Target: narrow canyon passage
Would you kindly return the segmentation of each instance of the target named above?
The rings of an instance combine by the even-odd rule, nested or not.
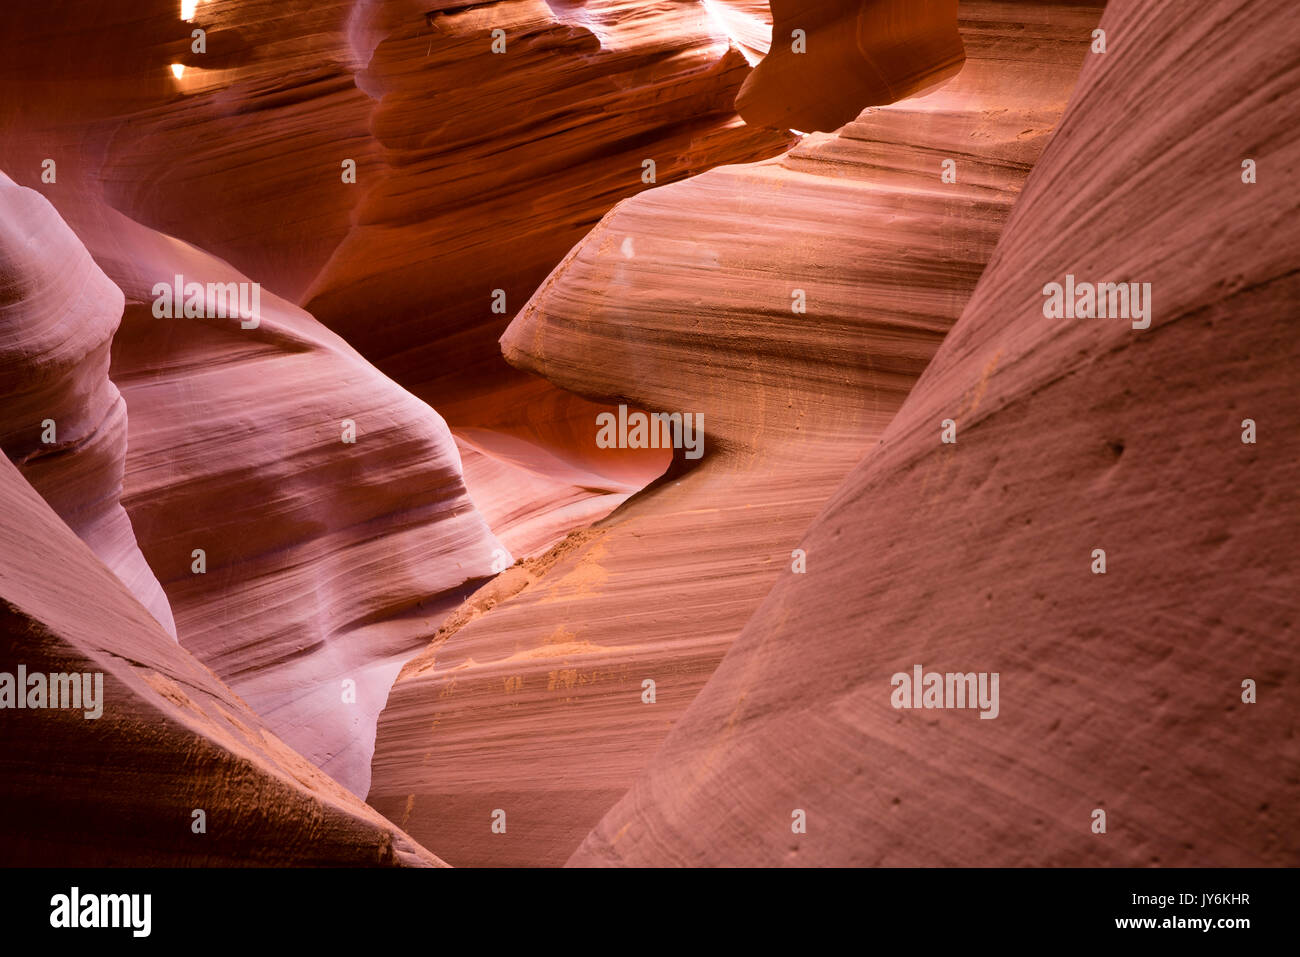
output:
[[[936,92],[866,112],[838,133],[811,135],[781,159],[717,169],[622,202],[574,249],[514,320],[501,342],[508,361],[594,399],[621,396],[648,409],[702,413],[707,435],[704,459],[678,476],[636,497],[533,573],[493,591],[491,609],[480,610],[402,671],[380,718],[369,802],[454,865],[561,865],[646,762],[710,675],[775,581],[798,561],[792,550],[831,492],[877,440],[967,302],[1021,186],[1063,109],[1100,10],[1046,4],[1017,6],[1021,19],[1008,23],[1004,6],[973,4],[963,8],[966,66]],[[943,157],[957,157],[957,183],[940,177]],[[496,809],[513,822],[502,835],[490,831]],[[1013,110],[1000,96],[1007,87],[1022,91]],[[644,681],[654,681],[654,703],[644,700]]]
[[[945,0],[54,0],[6,3],[0,21],[0,812],[7,865],[223,867],[1285,866],[1300,861],[1294,505],[1300,465],[1295,333],[1300,17],[1278,0]]]

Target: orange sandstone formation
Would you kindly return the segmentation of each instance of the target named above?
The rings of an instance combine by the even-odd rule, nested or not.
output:
[[[587,227],[622,196],[724,161],[769,155],[789,144],[788,135],[746,129],[731,104],[749,67],[701,7],[604,1],[579,7],[515,0],[470,9],[405,2],[362,4],[203,2],[184,23],[175,2],[70,3],[57,23],[38,10],[14,10],[0,42],[2,165],[50,198],[129,302],[114,344],[112,373],[130,406],[125,496],[142,549],[170,594],[183,643],[244,694],[284,738],[360,793],[367,788],[372,723],[394,673],[472,582],[603,514],[664,470],[666,456],[576,448],[571,435],[598,408],[504,365],[496,341],[510,316],[490,310],[493,288],[503,287],[512,312]],[[199,282],[260,283],[266,312],[257,331],[229,322],[153,319],[152,288],[179,273]],[[440,395],[464,426],[465,474],[442,420],[277,295],[307,299],[358,348],[431,398],[430,379],[453,381]],[[504,534],[498,542],[472,511],[463,483],[482,478],[477,496]],[[358,443],[340,442],[343,419],[357,423]],[[507,55],[493,53],[493,29],[506,30]],[[357,704],[344,701],[344,681],[357,682]],[[415,362],[402,366],[393,350],[413,350]],[[201,548],[207,571],[193,571]]]
[[[252,0],[71,0],[6,9],[0,37],[0,657],[0,859],[10,864],[399,865],[453,865],[1292,864],[1298,862],[1292,499],[1300,472],[1293,368],[1300,357],[1283,315],[1297,293],[1296,143],[1287,109],[1300,61],[1300,27],[1280,0],[1219,0],[1191,15],[1170,0],[1114,0],[1099,32],[1100,4],[1070,0]]]
[[[121,328],[114,340],[113,373],[126,396],[132,435],[126,500],[144,551],[171,598],[181,642],[234,688],[290,745],[360,795],[367,791],[374,722],[396,672],[472,585],[513,561],[474,508],[465,487],[453,438],[439,414],[377,371],[337,336],[300,309],[263,290],[257,328],[245,329],[239,319],[156,318],[151,295],[155,283],[177,273],[199,282],[251,282],[216,259],[110,215],[107,222],[83,227],[129,300]],[[196,575],[195,550],[202,550],[204,570]]]
[[[1287,175],[1300,161],[1290,96],[1300,76],[1300,25],[1285,2],[1223,2],[1193,21],[1171,0],[1113,0],[1102,22],[1110,49],[1089,59],[1062,125],[1034,171],[972,301],[892,423],[801,539],[808,573],[776,575],[776,585],[632,790],[600,822],[570,863],[653,865],[1293,865],[1300,861],[1300,793],[1294,701],[1297,692],[1295,490],[1300,481],[1300,414],[1294,402],[1300,343],[1288,316],[1299,293],[1300,203]],[[895,708],[892,677],[919,664],[938,673],[999,673],[1001,706],[994,721],[970,711]],[[1146,317],[1047,318],[1044,286],[1077,280],[1151,284]],[[943,420],[955,422],[956,443],[941,442]]]
[[[497,342],[512,317],[556,264],[614,203],[632,194],[718,165],[768,157],[791,145],[790,134],[745,126],[733,106],[750,66],[706,7],[696,3],[595,0],[583,4],[506,0],[482,5],[410,5],[419,15],[392,16],[356,82],[375,99],[370,127],[379,150],[376,167],[359,177],[352,227],[304,296],[305,307],[398,381],[441,411],[470,450],[466,479],[477,502],[511,501],[505,509],[488,504],[514,550],[534,552],[552,544],[569,529],[602,517],[629,494],[663,473],[663,456],[596,454],[571,442],[573,421],[589,421],[603,409],[503,364]],[[517,514],[523,494],[544,496]]]
[[[736,100],[737,110],[747,122],[764,126],[812,131],[833,130],[854,119],[863,107],[888,104],[935,85],[957,73],[964,59],[962,40],[957,28],[958,0],[770,0],[774,19],[770,51],[744,84]]]
[[[628,493],[625,456],[592,456],[566,447],[567,421],[600,410],[503,364],[496,342],[508,319],[567,250],[618,198],[717,164],[769,156],[790,144],[788,134],[746,128],[731,106],[749,67],[717,22],[698,4],[601,0],[579,5],[520,0],[474,5],[389,0],[379,3],[204,1],[182,22],[177,0],[122,5],[71,1],[57,22],[37,9],[13,11],[0,42],[0,119],[17,134],[0,141],[0,166],[46,195],[71,222],[85,190],[139,223],[196,244],[277,294],[299,302],[457,426],[505,433],[499,441],[474,442],[472,459],[501,445],[531,444],[530,459],[557,465],[541,475],[519,466],[517,457],[485,463],[482,499],[499,501],[515,484],[551,495],[530,505],[518,542],[527,552],[546,547],[574,525],[603,516]],[[640,488],[663,470],[662,457],[642,456],[631,485]],[[525,405],[556,411],[554,420],[519,422],[514,410]],[[504,31],[505,54],[495,53],[492,30]],[[56,163],[57,181],[43,181],[45,161]],[[590,479],[580,487],[567,482],[578,471]]]
[[[44,707],[17,709],[10,702],[0,716],[0,820],[5,821],[0,863],[10,866],[442,865],[441,861],[283,744],[256,714],[172,638],[43,501],[8,461],[0,458],[0,696],[5,675],[99,675],[95,707],[55,707],[48,697]],[[74,703],[66,679],[58,685],[60,702]]]
[[[174,637],[175,626],[166,595],[140,552],[129,517],[120,504],[127,442],[126,406],[108,375],[109,345],[122,314],[123,294],[97,266],[49,203],[35,192],[18,186],[0,171],[0,447],[55,510],[148,609],[161,626]]]
[[[64,200],[76,231],[113,283],[104,278],[62,223],[63,277],[91,268],[100,278],[91,308],[114,318],[127,302],[112,343],[111,373],[126,400],[126,423],[118,406],[110,423],[129,429],[124,496],[141,552],[168,595],[180,642],[238,692],[282,739],[359,795],[367,792],[374,723],[395,674],[473,586],[513,560],[472,506],[451,434],[437,413],[378,372],[336,335],[215,257],[124,218],[85,189]],[[176,278],[203,287],[205,312],[219,304],[207,287],[255,288],[258,308],[248,315],[160,316],[158,289],[169,290]],[[76,354],[85,335],[98,335],[106,358],[105,326],[76,322],[76,301],[71,314],[59,311],[44,333],[53,351]],[[55,263],[38,247],[38,257],[13,258],[7,278],[16,288],[37,287]],[[104,379],[98,393],[66,395],[65,436],[96,415],[96,405],[113,387]],[[88,496],[67,510],[76,526],[94,517]],[[27,206],[59,219],[37,195],[10,185]],[[32,433],[30,400],[14,412],[25,434]],[[51,456],[50,479],[37,472],[42,488],[58,479]],[[93,382],[94,365],[82,362],[79,372]]]
[[[490,427],[501,410],[528,400],[525,377],[501,363],[497,340],[510,320],[559,260],[616,202],[636,192],[726,163],[769,157],[790,145],[790,135],[747,127],[732,106],[750,66],[700,3],[600,0],[584,3],[505,0],[486,4],[434,3],[386,27],[357,83],[375,98],[370,127],[380,150],[378,167],[359,179],[353,226],[305,295],[304,306],[390,375],[435,406],[456,426]]]
[[[595,526],[491,583],[448,622],[426,652],[403,668],[381,717],[369,801],[453,864],[561,864],[636,775],[711,673],[767,591],[797,560],[791,552],[823,501],[885,427],[970,295],[1023,180],[1064,106],[1099,10],[1044,4],[987,4],[970,4],[962,22],[968,57],[964,71],[938,92],[867,113],[835,135],[812,136],[777,161],[718,169],[623,202],[556,268],[502,338],[509,361],[589,398],[704,416],[704,457],[695,463],[681,455],[667,476]],[[956,183],[941,178],[946,157],[956,160]],[[506,812],[505,833],[491,831],[496,810]]]

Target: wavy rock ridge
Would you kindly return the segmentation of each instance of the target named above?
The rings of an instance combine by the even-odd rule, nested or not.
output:
[[[56,243],[31,248],[35,258],[10,257],[6,276],[16,289],[39,288],[49,276],[72,277],[77,299],[64,299],[55,318],[86,312],[98,323],[57,321],[44,332],[50,354],[76,356],[90,337],[99,363],[82,361],[61,380],[65,438],[109,401],[118,469],[125,452],[127,481],[122,503],[133,515],[135,538],[123,512],[101,553],[118,568],[139,541],[136,563],[119,572],[128,584],[155,573],[168,594],[181,642],[233,686],[284,740],[356,793],[366,792],[375,720],[395,674],[475,584],[512,559],[468,499],[453,438],[439,415],[380,373],[308,314],[264,290],[249,321],[237,316],[164,318],[155,313],[156,285],[183,281],[254,286],[255,282],[208,254],[124,218],[83,187],[64,197],[74,225],[108,278],[44,200],[19,186],[6,187],[30,223],[39,212],[58,229]],[[79,528],[96,517],[88,508],[107,493],[90,494],[75,461],[60,455],[35,476]],[[35,435],[41,422],[27,400],[12,412],[20,435]],[[128,415],[108,378],[109,334],[112,338],[111,374],[125,397]],[[36,360],[42,377],[67,365]],[[93,476],[102,484],[113,478],[111,461]],[[26,304],[26,316],[44,315],[40,299]],[[91,523],[88,540],[97,545],[107,534]],[[111,522],[117,486],[110,483],[106,508]]]
[[[496,342],[512,316],[566,252],[616,201],[648,187],[646,161],[654,161],[654,183],[675,180],[719,164],[768,157],[791,144],[789,134],[748,128],[733,111],[733,101],[750,67],[699,4],[603,0],[582,4],[504,0],[483,5],[435,4],[428,14],[391,24],[358,82],[377,99],[370,127],[381,150],[380,166],[366,175],[353,226],[304,298],[305,307],[393,377],[440,409],[453,424],[484,427],[505,401],[491,401],[493,391],[525,388],[529,380],[501,364]],[[504,53],[492,53],[493,29],[503,32]],[[505,308],[492,311],[496,289],[505,293]],[[370,321],[376,305],[385,312],[385,323]]]
[[[17,185],[0,171],[0,446],[47,502],[149,610],[162,628],[175,637],[175,626],[166,595],[139,550],[130,519],[120,503],[126,455],[126,409],[120,393],[108,377],[109,345],[121,315],[123,297],[44,198]]]
[[[7,822],[0,860],[7,866],[442,865],[440,861],[282,743],[248,707],[176,642],[55,514],[7,460],[0,460],[0,673],[16,675],[21,664],[31,674],[102,673],[101,716],[88,720],[83,709],[7,709],[0,724],[0,752],[4,757],[4,787],[0,789],[0,818]]]
[[[146,555],[170,594],[182,642],[237,690],[288,743],[358,794],[366,791],[375,719],[396,672],[475,582],[512,560],[469,501],[452,435],[439,415],[379,372],[305,312],[265,292],[257,329],[243,329],[238,319],[157,319],[147,302],[155,280],[177,273],[205,282],[250,280],[196,249],[155,248],[157,234],[119,222],[114,256],[137,272],[118,278],[130,302],[114,345],[113,370],[131,409],[132,446],[127,499]],[[194,549],[203,549],[206,571],[195,575]]]

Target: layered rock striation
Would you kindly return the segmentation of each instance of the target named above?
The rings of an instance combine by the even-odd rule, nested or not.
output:
[[[236,866],[254,865],[439,866],[442,862],[284,744],[248,706],[175,641],[6,460],[0,458],[0,700],[6,704],[0,720],[1,818],[6,824],[0,859],[6,866]],[[15,708],[14,683],[22,674],[26,708]],[[90,697],[71,697],[74,680]]]
[[[768,590],[800,560],[792,551],[824,500],[885,428],[968,300],[1024,180],[1065,105],[1099,10],[1049,4],[970,4],[961,23],[968,57],[963,71],[939,92],[866,113],[835,135],[811,136],[779,160],[720,168],[621,202],[553,272],[508,329],[501,346],[510,362],[590,399],[703,418],[704,442],[699,459],[680,448],[667,475],[593,527],[499,580],[472,599],[398,678],[380,721],[369,801],[455,864],[561,864],[631,782],[707,679]],[[497,809],[509,819],[505,834],[490,830]],[[956,182],[944,182],[944,159],[956,162]],[[593,416],[585,442],[599,437]]]
[[[1036,167],[971,302],[889,427],[801,538],[808,573],[782,576],[635,786],[601,821],[570,861],[579,865],[1295,865],[1300,852],[1293,826],[1300,807],[1293,700],[1297,678],[1294,491],[1300,476],[1300,416],[1293,401],[1300,350],[1288,316],[1300,287],[1296,192],[1287,185],[1300,151],[1287,100],[1300,75],[1300,30],[1283,3],[1224,2],[1195,20],[1164,0],[1114,0],[1102,20],[1109,52],[1089,57],[1061,126]],[[996,719],[968,707],[921,707],[895,696],[917,665],[937,673],[1000,675]],[[1128,309],[1086,308],[1085,283],[1130,283]],[[1051,284],[1076,283],[1075,309],[1054,315]],[[942,442],[945,419],[955,423],[955,442]]]
[[[98,267],[47,200],[0,174],[0,448],[59,515],[141,601],[165,631],[175,636],[175,625],[167,597],[138,547],[130,519],[120,502],[127,449],[126,406],[108,374],[110,342],[122,315],[123,294]]]

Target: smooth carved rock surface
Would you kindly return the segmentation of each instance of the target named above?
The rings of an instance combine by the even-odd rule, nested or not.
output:
[[[1033,173],[973,299],[893,422],[803,536],[807,574],[784,574],[633,789],[600,822],[570,863],[642,865],[1293,865],[1299,862],[1300,781],[1294,703],[1297,692],[1295,491],[1300,481],[1300,412],[1294,403],[1300,352],[1291,317],[1299,291],[1300,203],[1292,181],[1300,159],[1291,95],[1300,79],[1300,25],[1285,2],[1215,4],[1213,27],[1166,0],[1113,0],[1103,19],[1110,52],[1089,58],[1061,127]],[[929,671],[1000,672],[1000,716],[982,721],[974,711],[894,710],[890,676],[920,663]],[[1043,287],[1070,274],[1087,281],[1151,282],[1153,318],[1144,332],[1123,319],[1045,319]],[[940,443],[940,423],[957,421],[957,444]],[[1258,183],[1242,182],[1245,158],[1259,162]],[[807,834],[792,833],[794,810],[806,811]],[[1245,418],[1257,422],[1257,443],[1243,443]],[[1095,548],[1106,551],[1106,574],[1093,574]],[[1257,703],[1243,702],[1244,680],[1257,682]],[[1106,834],[1092,832],[1096,809],[1106,812]],[[1215,69],[1206,72],[1204,49],[1213,43]],[[1116,103],[1133,122],[1116,127]]]
[[[545,445],[515,439],[512,435],[491,430],[464,429],[457,439],[467,486],[473,489],[474,504],[504,546],[514,555],[532,557],[547,550],[569,532],[603,518],[665,470],[671,460],[670,449],[651,457],[634,453],[625,458],[626,474],[619,476],[617,453],[602,458],[597,471],[586,471],[576,461],[556,454],[553,442]],[[583,414],[581,424],[588,427],[592,417]],[[547,389],[548,396],[561,396],[557,390]]]
[[[387,27],[358,83],[375,98],[370,127],[379,151],[376,167],[359,180],[353,226],[305,295],[304,306],[390,375],[439,409],[454,426],[485,427],[495,405],[480,398],[498,388],[515,388],[525,378],[501,362],[497,341],[513,316],[567,251],[619,200],[647,188],[645,161],[654,161],[655,183],[667,183],[718,165],[772,156],[792,144],[789,133],[748,128],[734,112],[734,99],[751,68],[724,31],[699,3],[596,0],[586,3],[503,0],[482,5],[424,4],[419,17],[407,17]],[[493,54],[491,30],[504,30],[505,54]],[[505,292],[505,307],[492,311],[497,288]],[[371,321],[376,308],[384,311],[384,323]]]
[[[125,294],[126,310],[112,342],[111,374],[126,399],[128,443],[124,496],[142,552],[169,595],[181,642],[241,694],[279,736],[360,796],[367,792],[374,723],[399,666],[435,632],[440,619],[509,554],[472,508],[451,434],[438,414],[372,367],[340,338],[271,290],[301,291],[349,228],[356,191],[340,182],[340,153],[364,163],[371,101],[351,80],[369,57],[352,48],[351,4],[252,7],[235,3],[201,3],[193,24],[208,29],[208,53],[191,55],[176,3],[81,4],[53,31],[44,12],[19,9],[3,38],[2,157],[52,201],[100,267]],[[154,285],[179,275],[186,281],[263,283],[258,329],[243,329],[238,319],[155,318]],[[148,226],[173,228],[248,266],[247,275],[215,256]],[[58,163],[55,181],[41,182],[44,156]],[[356,422],[357,442],[343,443],[344,419]],[[172,61],[193,66],[177,80],[167,68]],[[17,38],[44,50],[33,58]],[[81,335],[69,322],[58,333]]]
[[[167,633],[176,636],[169,602],[138,546],[130,520],[120,501],[127,448],[126,406],[108,374],[110,342],[122,314],[123,294],[93,262],[80,242],[46,200],[0,173],[0,448],[61,517],[137,597]]]
[[[512,554],[520,557],[537,555],[558,542],[567,532],[603,518],[632,494],[661,476],[672,458],[668,449],[598,448],[592,440],[591,422],[608,407],[576,396],[534,375],[522,374],[508,383],[498,382],[451,403],[453,415],[471,414],[478,425],[464,425],[454,430],[462,458],[465,480],[477,508]]]
[[[126,396],[132,437],[125,504],[133,516],[142,547],[171,598],[181,642],[234,688],[289,744],[359,795],[367,791],[374,723],[396,672],[473,585],[513,559],[472,505],[462,478],[460,459],[449,429],[436,412],[376,370],[339,338],[301,310],[263,290],[258,328],[243,330],[239,319],[157,319],[149,306],[152,282],[177,272],[200,282],[249,280],[216,259],[122,220],[110,230],[86,227],[127,297],[128,307],[113,346],[113,374]],[[205,551],[206,573],[193,574],[193,549]]]
[[[772,155],[790,144],[789,134],[747,129],[731,105],[749,66],[700,5],[606,0],[580,5],[519,0],[476,6],[416,3],[202,2],[185,24],[174,0],[121,4],[71,3],[57,27],[37,8],[14,10],[0,45],[0,116],[8,135],[0,141],[0,165],[47,196],[70,222],[109,234],[117,228],[111,211],[205,249],[285,298],[304,299],[358,348],[467,428],[465,480],[501,527],[509,551],[542,552],[571,528],[601,517],[664,470],[665,457],[574,448],[571,422],[591,419],[600,408],[505,365],[496,341],[512,314],[573,243],[618,199],[644,188],[642,159],[655,158],[658,183],[724,162]],[[127,491],[157,489],[158,473],[135,479],[132,463],[147,464],[155,432],[141,428],[132,434]],[[138,272],[127,253],[83,235],[101,266],[113,257],[123,273]],[[490,30],[507,30],[508,55],[492,54]],[[501,286],[509,295],[502,313],[490,312],[491,291]],[[58,158],[57,183],[39,181],[45,159]],[[206,53],[190,49],[190,28],[206,30]],[[343,160],[356,160],[356,184],[342,182]],[[142,369],[118,349],[123,374]],[[163,249],[150,262],[170,268]]]
[[[247,284],[254,281],[201,250],[139,225],[108,207],[92,188],[73,181],[60,197],[73,228],[125,298],[125,311],[112,341],[111,374],[126,400],[128,443],[123,504],[131,516],[140,549],[168,595],[180,642],[238,692],[286,742],[360,796],[367,791],[375,721],[395,674],[476,584],[513,559],[469,501],[453,437],[438,413],[377,371],[337,336],[300,309],[262,289],[255,329],[238,318],[159,318],[154,314],[155,284],[181,275],[186,282]],[[65,322],[53,334],[77,338],[80,326]],[[355,427],[356,441],[344,442],[348,422]]]
[[[507,524],[499,530],[523,554],[544,550],[571,528],[598,519],[663,472],[663,456],[605,452],[571,442],[573,421],[591,421],[602,408],[506,365],[497,342],[515,313],[564,255],[616,202],[634,193],[724,164],[773,156],[793,143],[790,133],[747,127],[735,113],[734,100],[751,68],[723,25],[698,3],[595,0],[585,3],[505,0],[483,5],[440,4],[416,16],[392,14],[356,82],[375,99],[370,128],[377,149],[376,164],[359,179],[353,226],[304,296],[306,307],[399,382],[440,410],[472,453],[465,477],[474,499]],[[504,31],[505,54],[492,53],[493,29]],[[527,505],[527,518],[518,513],[525,494],[546,496]],[[525,456],[496,454],[528,445]],[[371,321],[375,309],[383,309],[384,323]]]
[[[377,150],[368,129],[374,102],[353,80],[369,59],[371,38],[362,10],[380,18],[397,3],[355,4],[346,0],[202,0],[190,22],[182,21],[180,0],[61,0],[57,17],[41,4],[11,4],[6,10],[6,30],[0,38],[0,111],[8,135],[0,146],[0,164],[18,181],[37,188],[57,205],[75,181],[93,178],[112,206],[136,221],[209,250],[285,298],[298,299],[350,228],[359,188],[341,184],[341,160],[354,158],[363,178],[377,163]],[[57,160],[57,184],[40,183],[41,161]],[[205,30],[205,53],[193,52],[193,29]]]
[[[959,71],[965,55],[958,27],[958,0],[771,0],[773,23],[770,50],[744,84],[736,100],[736,109],[749,124],[816,132],[834,130],[855,118],[864,107],[889,104],[939,83]]]
[[[1300,148],[1289,106],[1300,79],[1300,24],[1280,0],[1218,0],[1192,15],[1171,0],[1114,0],[1104,20],[1109,48],[1089,52],[1101,6],[1071,0],[488,0],[201,0],[187,17],[179,0],[69,0],[7,7],[0,45],[0,696],[11,673],[102,672],[104,712],[5,707],[0,725],[0,859],[10,864],[583,865],[1294,865],[1300,862],[1300,753],[1295,742],[1295,488],[1300,477],[1300,413],[1294,409]],[[702,417],[703,457],[600,445],[595,416],[618,405]],[[998,712],[897,708],[892,677],[915,669],[999,675]],[[1047,316],[1043,286],[1067,280],[1148,283],[1153,322]],[[253,318],[159,318],[150,303],[171,280],[259,288]]]
[[[598,523],[493,581],[457,612],[423,654],[403,668],[380,719],[369,802],[453,864],[561,864],[634,780],[774,583],[790,571],[793,547],[824,501],[887,425],[972,292],[1026,175],[1063,109],[1100,11],[1047,4],[970,4],[961,21],[968,57],[964,70],[938,93],[869,112],[836,135],[812,136],[779,160],[715,170],[623,201],[552,273],[502,338],[509,361],[596,401],[620,398],[646,409],[704,414],[705,454],[696,464],[682,457],[666,477]],[[941,182],[941,159],[957,159],[957,183]],[[505,834],[489,830],[497,808],[508,814]],[[656,681],[655,704],[642,703],[644,680]],[[804,290],[806,313],[792,312],[794,288]]]
[[[0,820],[6,822],[0,860],[7,866],[222,866],[261,865],[440,866],[442,862],[289,748],[242,701],[174,640],[34,491],[10,462],[0,457],[0,672],[15,675],[20,664],[31,674],[100,672],[103,676],[101,717],[87,720],[84,710],[49,709],[6,710],[0,725]]]

